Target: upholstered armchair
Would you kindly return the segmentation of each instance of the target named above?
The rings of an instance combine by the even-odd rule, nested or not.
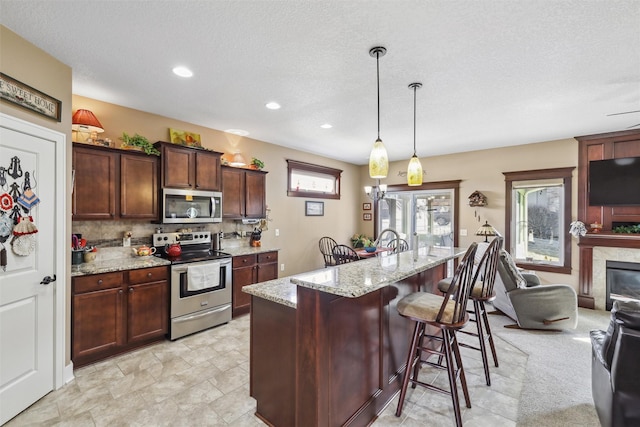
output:
[[[607,331],[596,330],[591,332],[592,354],[592,393],[597,413],[602,427],[640,426],[640,366],[637,361],[640,353],[640,303],[615,301],[611,313],[611,320]]]
[[[533,274],[521,274],[508,252],[501,250],[494,290],[496,294],[496,298],[493,302],[494,307],[516,321],[518,326],[525,329],[550,329],[555,330],[576,328],[578,315],[576,291],[570,286],[561,284],[547,285],[541,285],[538,277]]]

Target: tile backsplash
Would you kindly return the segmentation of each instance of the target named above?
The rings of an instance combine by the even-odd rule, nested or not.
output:
[[[114,247],[123,246],[123,239],[126,232],[131,232],[131,246],[143,245],[152,245],[152,236],[158,229],[162,229],[162,232],[174,232],[179,229],[186,228],[196,231],[224,232],[226,234],[249,232],[253,230],[253,226],[249,225],[244,225],[239,221],[235,221],[225,220],[221,223],[205,224],[157,224],[136,220],[106,220],[102,221],[72,221],[72,234],[82,234],[82,237],[86,239],[89,246],[106,247]],[[243,242],[248,239],[235,239]]]

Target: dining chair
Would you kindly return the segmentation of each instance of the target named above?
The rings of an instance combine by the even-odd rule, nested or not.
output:
[[[338,244],[333,249],[333,255],[336,265],[338,265],[360,260],[360,258],[354,249],[346,245]]]
[[[400,252],[408,251],[409,250],[409,246],[408,242],[404,239],[399,239],[399,251],[396,247],[397,243],[396,244],[396,240],[391,240],[387,245],[388,248],[391,248],[393,253]]]
[[[469,317],[466,308],[473,280],[473,266],[477,243],[474,242],[469,246],[457,268],[447,291],[444,296],[426,292],[416,292],[403,297],[397,304],[398,314],[415,322],[414,330],[407,358],[396,415],[400,417],[405,399],[408,383],[412,382],[412,389],[419,385],[430,390],[450,395],[453,403],[456,425],[462,425],[457,383],[459,378],[467,408],[471,407],[467,385],[456,333],[468,324]],[[423,364],[439,369],[448,371],[449,390],[420,381],[418,375]],[[436,361],[429,360],[431,355],[437,355]],[[426,346],[434,342],[440,345]],[[435,327],[437,332],[432,332]],[[425,358],[422,353],[427,353]]]
[[[476,324],[476,332],[469,330],[463,330],[459,332],[478,338],[479,347],[461,341],[460,346],[481,352],[487,387],[491,385],[490,374],[486,344],[488,341],[495,367],[499,366],[492,333],[488,319],[485,303],[495,300],[496,296],[494,285],[496,277],[500,252],[503,242],[503,238],[499,236],[488,244],[481,244],[485,248],[475,269],[472,288],[469,298],[473,301],[473,309],[468,310],[471,322]],[[442,292],[446,292],[451,284],[451,279],[447,278],[438,282],[438,289]],[[481,251],[479,246],[476,255],[476,260]]]
[[[330,237],[324,236],[319,241],[319,248],[324,260],[325,266],[326,267],[330,266],[335,265],[335,259],[333,256],[333,248],[338,244],[335,240]]]

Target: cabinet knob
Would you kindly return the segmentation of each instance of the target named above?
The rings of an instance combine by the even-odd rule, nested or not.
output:
[[[122,295],[123,294],[123,290],[121,288],[118,292],[118,294]]]
[[[243,259],[243,263],[246,263],[247,261],[247,259]]]
[[[131,293],[135,290],[131,287],[128,288],[129,293]]]
[[[97,285],[102,285],[103,284],[103,280],[101,279],[99,279],[97,283],[99,284]]]
[[[148,272],[150,273],[147,273],[147,277],[150,278],[152,277],[152,273]]]

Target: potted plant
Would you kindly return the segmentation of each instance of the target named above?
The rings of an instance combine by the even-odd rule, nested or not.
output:
[[[254,169],[260,170],[263,169],[265,165],[264,162],[257,158],[253,157],[252,158],[250,166]]]
[[[369,237],[363,234],[359,234],[355,233],[351,238],[351,240],[353,248],[361,248],[372,247],[375,245],[374,244],[373,240]]]
[[[122,147],[124,149],[129,149],[129,147],[138,147],[148,155],[154,155],[159,156],[160,152],[150,142],[147,138],[136,133],[134,136],[130,136],[124,131],[122,135],[119,139],[123,142]]]

